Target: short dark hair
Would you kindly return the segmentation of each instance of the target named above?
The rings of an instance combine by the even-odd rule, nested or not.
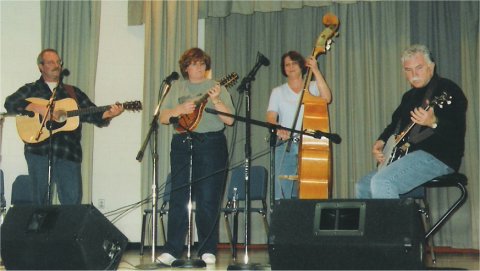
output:
[[[282,54],[281,63],[281,69],[282,73],[285,77],[287,76],[285,70],[285,59],[288,55],[292,61],[296,61],[299,65],[301,69],[303,75],[305,74],[307,69],[305,65],[305,60],[303,56],[299,53],[296,51],[288,51],[288,52],[283,55]]]
[[[191,48],[184,52],[180,58],[179,63],[180,70],[183,77],[186,79],[188,78],[188,74],[186,70],[187,68],[190,64],[195,62],[202,61],[206,64],[206,70],[209,71],[211,67],[211,59],[209,55],[205,53],[202,49],[198,48]]]

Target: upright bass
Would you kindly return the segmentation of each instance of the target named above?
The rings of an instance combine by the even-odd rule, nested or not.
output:
[[[299,146],[298,165],[299,199],[326,199],[331,197],[332,184],[331,179],[332,163],[332,159],[330,147],[331,143],[329,139],[323,137],[319,139],[309,135],[302,135]],[[312,77],[312,71],[308,68],[300,99],[296,118],[298,118],[301,106],[304,105],[304,110],[302,131],[313,133],[317,131],[330,133],[328,110],[328,106],[326,102],[323,98],[312,95],[308,90]],[[336,34],[339,24],[339,20],[335,15],[328,13],[323,18],[322,22],[326,27],[318,37],[312,53],[312,57],[316,58],[321,54],[325,54],[330,48],[333,38]],[[293,126],[295,128],[296,119]]]

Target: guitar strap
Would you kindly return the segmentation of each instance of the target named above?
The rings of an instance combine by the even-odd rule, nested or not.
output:
[[[72,85],[64,84],[64,88],[68,95],[72,98],[78,103],[77,96],[75,93],[74,89]]]
[[[415,125],[417,126],[413,127],[408,140],[411,143],[416,144],[424,140],[434,134],[434,129],[427,127],[425,129],[421,129],[425,127],[419,125]],[[423,106],[425,107],[427,104],[427,100],[431,101],[430,100],[432,96],[433,92],[437,85],[437,81],[435,77],[431,78],[434,80],[430,85],[427,90],[424,97]]]

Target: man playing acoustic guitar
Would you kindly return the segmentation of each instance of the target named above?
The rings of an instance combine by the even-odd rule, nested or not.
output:
[[[374,157],[379,164],[378,169],[362,178],[356,185],[356,198],[399,198],[399,195],[406,193],[428,181],[436,177],[458,171],[464,151],[466,124],[467,99],[459,86],[447,79],[439,77],[435,72],[435,64],[432,60],[428,48],[423,45],[412,45],[404,51],[401,59],[405,75],[412,88],[403,95],[401,103],[392,115],[392,121],[384,130],[375,143],[372,150]]]
[[[82,199],[81,172],[82,151],[80,142],[81,138],[81,124],[71,130],[52,133],[51,139],[52,145],[50,147],[50,139],[41,139],[33,134],[31,142],[25,142],[25,157],[27,162],[29,174],[32,180],[33,204],[44,205],[50,204],[48,197],[49,154],[51,149],[53,159],[51,184],[56,183],[60,204],[80,204]],[[5,99],[5,107],[8,112],[22,114],[31,113],[39,116],[39,124],[46,117],[50,120],[46,105],[50,99],[55,88],[56,90],[53,106],[58,101],[69,98],[75,100],[79,108],[85,108],[96,107],[86,94],[76,87],[60,84],[62,73],[62,62],[56,50],[52,49],[43,49],[38,56],[37,64],[42,76],[35,82],[24,85],[14,93]],[[90,114],[85,114],[80,117],[80,122],[86,122],[94,124],[100,127],[107,126],[111,119],[121,114],[124,110],[122,105],[111,105],[107,111]],[[59,113],[56,110],[53,114],[52,120],[61,122]],[[37,104],[26,99],[46,100],[44,104]],[[49,131],[44,128],[42,133],[48,137]],[[52,127],[47,124],[54,122],[46,122],[47,127]],[[24,127],[16,127],[20,130]]]

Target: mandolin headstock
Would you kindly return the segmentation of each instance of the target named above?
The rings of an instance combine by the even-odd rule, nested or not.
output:
[[[227,88],[231,87],[231,86],[235,85],[239,77],[237,73],[235,72],[233,72],[219,80],[220,85],[224,86]]]

